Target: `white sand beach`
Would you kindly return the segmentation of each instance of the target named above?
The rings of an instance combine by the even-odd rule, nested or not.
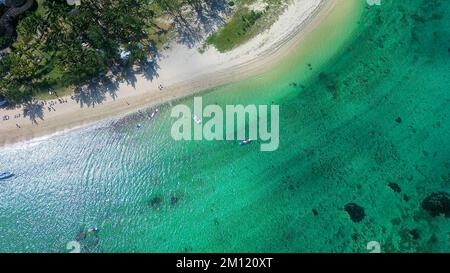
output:
[[[215,48],[211,47],[201,54],[197,47],[190,48],[182,44],[174,42],[162,52],[157,72],[158,76],[151,80],[139,74],[135,75],[133,84],[123,83],[118,86],[115,98],[107,97],[102,103],[91,106],[81,105],[69,97],[61,98],[68,103],[59,103],[57,99],[53,100],[54,104],[51,112],[44,106],[44,117],[36,119],[37,123],[33,123],[28,117],[23,117],[23,108],[11,110],[0,109],[0,146],[14,143],[46,135],[68,129],[87,125],[97,121],[133,112],[141,109],[206,90],[213,87],[237,81],[263,72],[279,62],[291,52],[299,46],[303,37],[325,18],[337,3],[343,0],[293,0],[287,9],[271,27],[245,44],[229,52],[221,54]],[[9,120],[3,120],[3,116],[9,116]]]

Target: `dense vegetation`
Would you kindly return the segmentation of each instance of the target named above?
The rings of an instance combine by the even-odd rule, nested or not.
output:
[[[262,30],[273,23],[285,6],[287,1],[283,0],[239,0],[235,1],[229,1],[230,5],[234,6],[234,12],[230,19],[223,28],[209,36],[206,41],[206,44],[212,45],[217,48],[220,52],[225,52],[231,50],[244,43],[256,35]]]
[[[247,40],[249,37],[248,33],[251,31],[257,20],[261,18],[263,13],[262,12],[258,12],[246,10],[243,10],[236,13],[235,14],[230,22],[220,31],[215,33],[208,37],[206,42],[215,46],[220,52],[224,52],[233,48],[242,43],[243,40]]]
[[[153,47],[157,47],[162,40],[168,29],[167,23],[163,20],[164,16],[180,9],[184,5],[203,1],[161,0],[154,1],[142,0],[82,0],[80,6],[76,7],[68,5],[66,0],[58,0],[46,1],[40,0],[38,4],[38,9],[25,15],[20,21],[16,29],[18,38],[12,46],[12,53],[0,60],[0,96],[12,102],[19,102],[36,94],[53,88],[59,89],[79,84],[99,74],[106,74],[111,66],[131,66],[145,63],[151,55]]]

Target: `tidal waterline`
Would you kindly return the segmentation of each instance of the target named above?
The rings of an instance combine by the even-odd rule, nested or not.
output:
[[[266,74],[202,94],[204,103],[229,104],[280,104],[280,149],[272,153],[261,153],[258,145],[241,146],[232,142],[175,142],[170,137],[170,108],[177,103],[193,103],[190,97],[159,107],[159,114],[150,121],[144,113],[36,141],[0,149],[1,169],[13,171],[17,177],[0,183],[0,251],[64,252],[67,242],[74,240],[81,226],[98,226],[100,240],[97,245],[82,244],[83,252],[200,252],[204,251],[313,252],[365,252],[368,241],[379,241],[383,251],[449,251],[449,221],[443,217],[432,217],[420,208],[421,201],[432,192],[449,190],[450,165],[449,90],[449,33],[450,3],[446,1],[382,1],[382,5],[368,8],[364,1],[347,1],[285,61]],[[366,217],[358,224],[352,221],[344,208],[350,201],[364,207]],[[388,183],[396,183],[402,191],[394,192]],[[144,125],[140,131],[134,127],[137,123]]]

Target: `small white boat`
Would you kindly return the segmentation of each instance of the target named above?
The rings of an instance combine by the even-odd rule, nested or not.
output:
[[[195,123],[200,125],[202,122],[201,118],[200,118],[196,115],[194,115],[193,119]]]
[[[10,178],[14,176],[15,175],[9,172],[3,172],[5,173],[0,173],[0,180],[4,180]]]
[[[242,141],[241,140],[240,145],[247,145],[251,143],[253,141],[251,139],[247,139]]]
[[[151,113],[150,118],[151,119],[153,119],[159,111],[157,108],[155,111]]]

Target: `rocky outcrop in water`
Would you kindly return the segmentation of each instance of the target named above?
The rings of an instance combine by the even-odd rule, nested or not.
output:
[[[448,193],[444,192],[435,192],[433,193],[432,193],[428,196],[422,201],[422,208],[430,213],[430,215],[434,217],[442,215],[445,215],[445,217],[450,217],[450,196]]]
[[[0,38],[2,38],[3,42],[0,41],[0,50],[9,46],[8,42],[15,37],[16,33],[15,29],[17,21],[20,15],[31,9],[36,4],[35,0],[6,0],[5,4],[7,8],[3,14],[0,18]]]

